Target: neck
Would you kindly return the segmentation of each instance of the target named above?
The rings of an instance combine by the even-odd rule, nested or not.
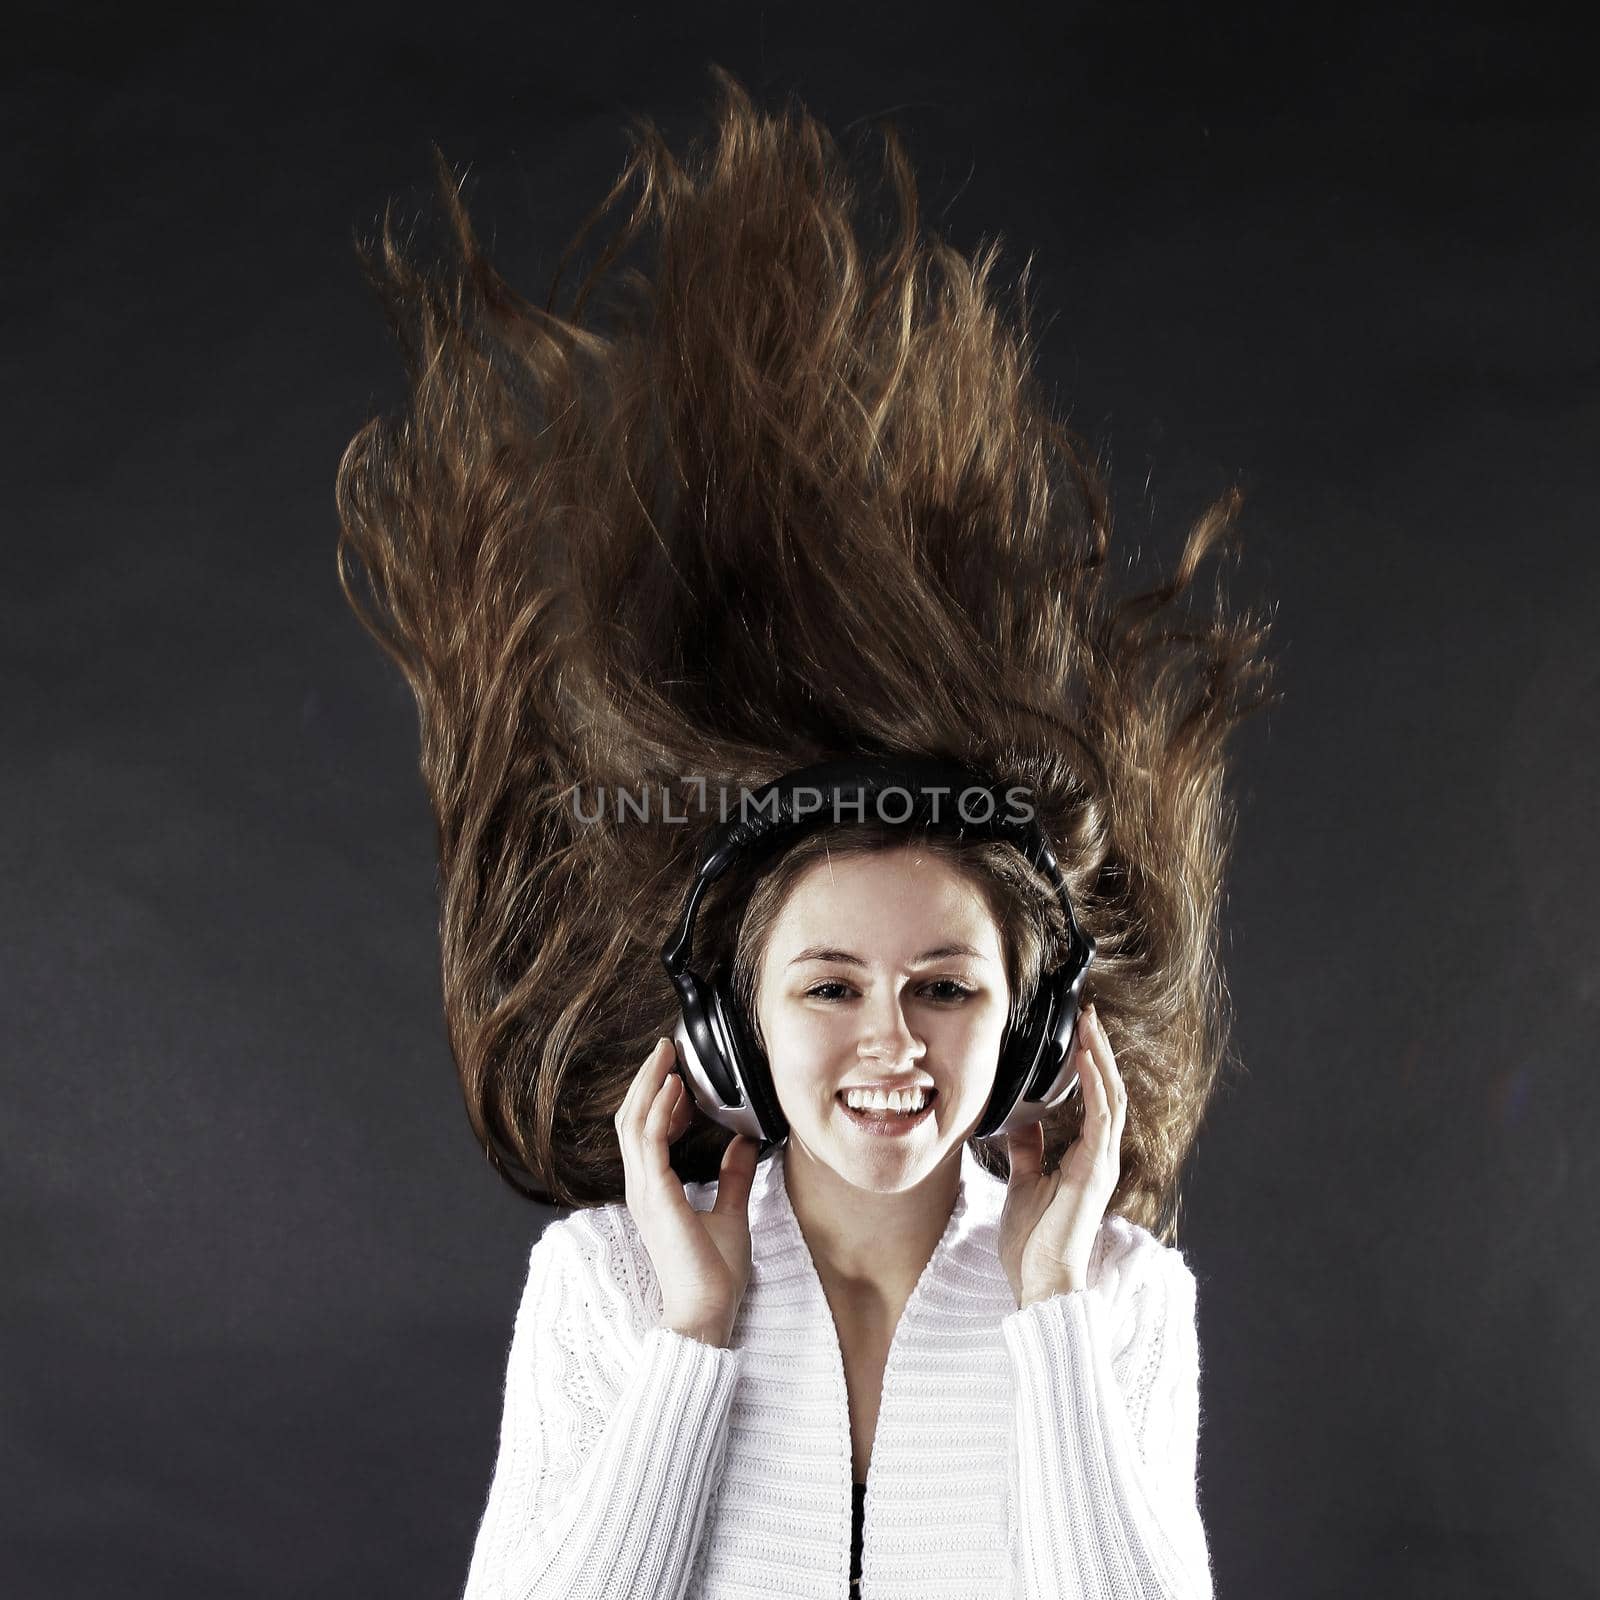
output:
[[[908,1298],[947,1228],[960,1187],[962,1146],[958,1145],[940,1165],[910,1190],[881,1194],[856,1187],[790,1137],[780,1154],[788,1197],[817,1272],[827,1290],[845,1289],[856,1295],[868,1290],[877,1301],[898,1307]]]

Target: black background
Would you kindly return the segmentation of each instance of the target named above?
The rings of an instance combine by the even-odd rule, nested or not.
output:
[[[1018,8],[866,6],[90,8],[12,20],[6,69],[4,934],[4,1325],[0,1589],[13,1596],[455,1596],[462,1585],[493,1462],[510,1325],[540,1215],[499,1185],[471,1141],[444,1038],[438,992],[433,851],[409,695],[346,610],[334,576],[333,470],[352,432],[401,397],[400,366],[350,250],[388,197],[425,198],[431,138],[466,172],[473,213],[512,281],[541,297],[558,249],[621,166],[627,115],[651,113],[677,148],[704,125],[716,60],[772,105],[792,88],[836,131],[891,114],[916,160],[928,220],[964,250],[999,232],[1012,270],[1034,251],[1041,366],[1074,424],[1109,452],[1121,540],[1165,560],[1205,501],[1236,480],[1248,491],[1236,600],[1275,604],[1284,704],[1237,741],[1240,834],[1225,922],[1240,1068],[1211,1114],[1190,1175],[1181,1242],[1201,1284],[1202,1503],[1221,1597],[1563,1596],[1600,1593],[1595,1019],[1600,1001],[1597,850],[1597,113],[1575,25],[1534,8],[1169,6],[1125,3]]]

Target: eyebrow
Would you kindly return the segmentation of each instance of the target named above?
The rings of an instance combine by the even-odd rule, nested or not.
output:
[[[808,946],[789,961],[788,965],[802,964],[809,961],[830,962],[864,968],[868,964],[856,954],[824,946]],[[913,960],[912,965],[921,965],[954,956],[965,956],[984,960],[982,953],[966,943],[950,943],[925,952]]]

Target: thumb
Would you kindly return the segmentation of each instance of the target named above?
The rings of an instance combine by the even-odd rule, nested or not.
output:
[[[1035,1178],[1040,1174],[1045,1144],[1044,1130],[1041,1122],[1034,1120],[1021,1129],[1007,1134],[1007,1147],[1010,1169],[1010,1185],[1015,1185],[1020,1180]]]
[[[757,1164],[758,1142],[746,1135],[737,1133],[724,1152],[720,1165],[718,1191],[712,1209],[716,1214],[747,1214],[749,1197]]]

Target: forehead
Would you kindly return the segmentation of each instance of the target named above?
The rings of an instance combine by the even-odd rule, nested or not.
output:
[[[1000,955],[999,931],[976,884],[944,857],[910,847],[819,858],[795,882],[772,928],[768,954],[785,959],[793,949],[820,940],[862,954],[903,955],[914,942],[918,953],[930,942],[929,935],[967,942],[985,954]]]

